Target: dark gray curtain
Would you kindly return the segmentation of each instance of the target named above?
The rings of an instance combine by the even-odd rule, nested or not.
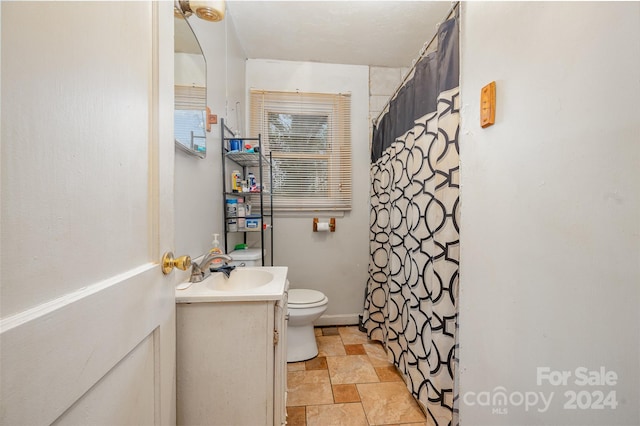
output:
[[[391,360],[403,374],[407,386],[428,414],[430,424],[444,425],[457,424],[457,306],[459,250],[459,191],[458,182],[459,160],[458,136],[459,130],[459,79],[458,22],[456,17],[441,24],[438,31],[438,50],[425,57],[417,64],[413,78],[409,80],[390,104],[388,111],[374,128],[371,158],[371,200],[369,276],[363,322],[370,338],[384,343]]]

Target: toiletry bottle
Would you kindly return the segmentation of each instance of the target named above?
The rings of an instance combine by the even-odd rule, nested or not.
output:
[[[222,254],[223,252],[220,246],[219,238],[219,234],[211,234],[214,238],[212,242],[212,247],[209,253],[214,254]]]
[[[212,242],[212,247],[210,251],[208,252],[211,254],[221,254],[224,252],[223,251],[220,247],[219,238],[219,234],[212,234],[214,238]],[[212,267],[218,267],[222,265],[222,259],[216,259],[211,263]]]
[[[249,172],[247,177],[249,189],[250,192],[256,192],[257,190],[256,179],[254,174],[252,173],[254,172]]]
[[[239,170],[234,170],[231,175],[232,181],[232,191],[235,192],[242,192],[242,189],[240,181],[242,180],[242,175],[241,175]]]
[[[228,198],[230,199],[226,199],[226,215],[228,219],[235,219],[237,216],[237,208],[238,200],[234,198]]]
[[[237,211],[237,226],[239,231],[244,231],[245,227],[245,213],[246,213],[244,200],[242,197],[238,198]]]

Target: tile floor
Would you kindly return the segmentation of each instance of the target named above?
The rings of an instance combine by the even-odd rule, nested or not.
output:
[[[409,392],[396,369],[387,359],[385,351],[380,343],[368,340],[365,333],[359,331],[357,326],[347,327],[323,327],[315,329],[319,352],[318,357],[307,361],[288,364],[288,377],[287,422],[288,426],[360,426],[387,425],[426,426],[426,418],[416,402]]]

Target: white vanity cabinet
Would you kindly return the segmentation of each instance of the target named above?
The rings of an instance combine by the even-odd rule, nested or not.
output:
[[[245,425],[249,426],[268,425],[280,426],[286,424],[286,322],[287,288],[277,300],[243,301],[223,301],[200,303],[177,303],[177,425]]]

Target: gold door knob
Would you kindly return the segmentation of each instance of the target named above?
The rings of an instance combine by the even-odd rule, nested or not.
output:
[[[172,252],[166,252],[162,258],[162,270],[163,274],[167,275],[176,267],[181,270],[187,270],[191,265],[191,258],[187,255],[178,257],[176,260]]]

